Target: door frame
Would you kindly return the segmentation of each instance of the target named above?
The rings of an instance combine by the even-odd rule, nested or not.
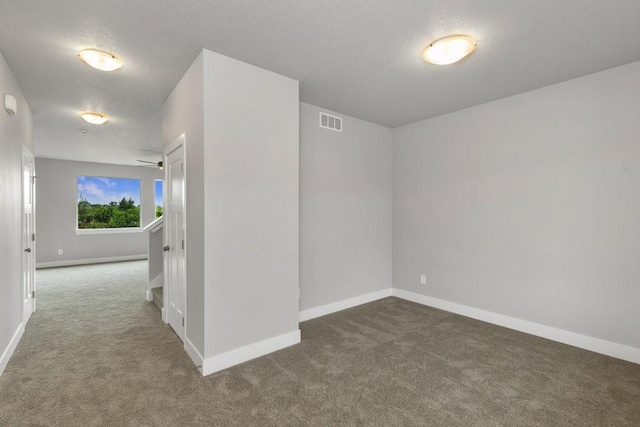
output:
[[[32,224],[32,232],[35,236],[36,230],[36,186],[35,157],[27,147],[22,145],[21,168],[21,249],[24,250],[25,240],[25,195],[24,188],[25,184],[24,179],[25,157],[28,158],[33,165],[33,173],[30,184],[31,186],[32,208],[31,218]],[[26,314],[24,297],[25,291],[25,277],[27,267],[25,263],[24,255],[21,256],[21,273],[22,279],[20,283],[21,299],[21,311],[22,315],[21,320],[25,326],[32,313],[36,312],[36,280],[35,276],[36,240],[30,241],[31,255],[33,259],[33,290],[34,294],[31,309],[31,313]]]
[[[186,146],[186,133],[184,133],[163,149],[163,165],[168,165],[168,159],[169,155],[179,149],[182,149],[183,173],[183,186],[182,199],[183,219],[184,239],[185,243],[184,248],[184,262],[185,264],[183,269],[184,289],[183,299],[184,303],[183,311],[184,317],[184,343],[187,339],[188,315],[186,294],[187,294],[188,279],[187,258],[188,254],[187,233],[187,216],[186,201],[187,197],[186,192],[187,175]],[[169,298],[171,293],[169,289],[170,285],[170,278],[168,272],[168,257],[165,252],[163,263],[164,281],[162,319],[165,323],[169,324]],[[168,167],[164,167],[164,174],[163,203],[163,212],[168,212],[168,191],[170,183],[168,181]],[[163,246],[168,245],[169,227],[165,218],[163,229]]]

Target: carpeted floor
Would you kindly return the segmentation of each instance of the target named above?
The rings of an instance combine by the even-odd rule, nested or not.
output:
[[[41,270],[37,272],[39,307],[0,380],[0,426],[73,426],[112,425],[116,426],[211,425],[269,426],[274,425],[423,425],[446,426],[464,425],[605,426],[640,425],[640,366],[393,298],[389,298],[301,324],[303,343],[204,378],[199,374],[170,328],[162,323],[157,308],[145,300],[146,262],[123,263]]]

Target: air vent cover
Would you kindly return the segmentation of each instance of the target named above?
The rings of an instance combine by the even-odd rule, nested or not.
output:
[[[322,112],[320,112],[320,127],[340,132],[342,132],[342,118],[335,116]]]

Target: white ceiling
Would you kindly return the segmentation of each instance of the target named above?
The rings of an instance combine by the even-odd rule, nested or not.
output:
[[[121,164],[136,164],[135,159],[160,160],[161,105],[203,47],[299,80],[302,101],[390,127],[394,127],[640,60],[640,1],[636,0],[250,0],[221,1],[207,0],[81,0],[4,0],[0,2],[0,50],[11,67],[33,111],[35,156]],[[425,64],[420,52],[432,40],[454,33],[470,34],[478,40],[478,49],[462,62],[446,67]],[[75,51],[90,46],[114,52],[124,61],[124,68],[111,74],[94,70],[79,61]],[[86,124],[78,116],[79,110],[99,110],[112,117],[109,123],[100,127]],[[79,133],[82,127],[91,133],[85,137]]]

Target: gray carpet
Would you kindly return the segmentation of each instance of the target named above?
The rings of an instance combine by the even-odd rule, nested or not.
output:
[[[39,306],[0,381],[0,426],[40,425],[44,426],[237,425],[249,426],[299,425],[469,425],[606,426],[640,425],[640,366],[393,298],[389,298],[301,324],[303,343],[288,349],[203,378],[184,352],[180,341],[160,319],[156,306],[145,301],[146,263],[139,262],[38,270]]]

